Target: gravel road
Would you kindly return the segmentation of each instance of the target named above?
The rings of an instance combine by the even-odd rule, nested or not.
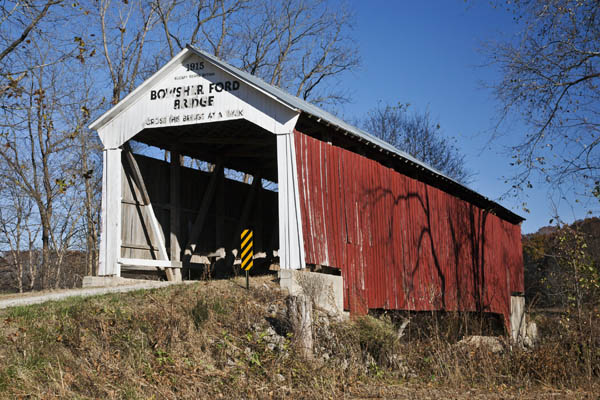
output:
[[[13,294],[6,296],[0,296],[0,309],[18,306],[23,306],[43,303],[49,301],[54,301],[76,296],[86,297],[111,293],[115,293],[126,292],[144,289],[152,289],[166,287],[175,284],[183,284],[179,283],[158,281],[140,281],[140,283],[136,283],[107,287],[95,287],[76,289],[70,289],[32,293],[17,294]]]

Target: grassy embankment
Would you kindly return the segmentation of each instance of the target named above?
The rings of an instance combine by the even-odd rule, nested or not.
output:
[[[570,327],[541,321],[542,332],[550,332],[539,347],[532,351],[506,348],[500,353],[456,345],[456,332],[462,329],[464,320],[459,317],[442,321],[432,318],[425,329],[411,322],[403,338],[398,338],[397,330],[388,317],[369,317],[343,322],[317,315],[315,329],[316,343],[314,360],[306,361],[296,355],[285,317],[285,296],[270,277],[254,278],[251,291],[244,290],[242,281],[224,280],[177,286],[163,289],[67,300],[0,311],[0,397],[137,399],[216,398],[475,398],[542,398],[560,395],[595,398],[599,388],[600,358],[598,338],[575,338]]]

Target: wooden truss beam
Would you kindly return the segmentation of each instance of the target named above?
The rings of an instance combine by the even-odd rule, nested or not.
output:
[[[133,179],[141,194],[142,198],[142,205],[150,205],[150,199],[146,187],[137,163],[130,148],[129,143],[125,143],[123,146],[123,151],[124,149],[126,159],[131,169]]]
[[[153,209],[147,189],[142,175],[140,171],[139,166],[134,156],[128,143],[124,143],[123,148],[126,158],[131,170],[133,179],[137,186],[141,194],[145,209],[150,220],[150,224],[156,240],[161,260],[147,260],[151,262],[161,261],[160,265],[155,265],[160,268],[167,268],[167,278],[170,280],[175,280],[178,275],[174,275],[170,269],[173,267],[167,253],[161,229]],[[149,243],[150,247],[154,245],[153,243]]]
[[[161,260],[141,259],[119,258],[118,262],[122,265],[133,266],[150,267],[163,268],[167,268],[171,267],[171,262],[168,260]]]
[[[223,169],[223,161],[221,160],[216,165],[213,171],[207,188],[201,201],[199,209],[184,251],[184,263],[189,264],[199,238],[202,231],[209,207],[212,202],[219,177],[222,173]]]

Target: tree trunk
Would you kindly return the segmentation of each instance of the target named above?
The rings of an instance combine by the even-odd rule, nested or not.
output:
[[[42,229],[42,249],[41,272],[41,289],[45,289],[50,286],[49,277],[50,279],[50,257],[49,234],[44,226]]]
[[[291,325],[296,345],[300,353],[305,359],[313,359],[313,329],[312,331],[313,318],[312,301],[306,296],[301,294],[296,296],[289,296],[287,300],[287,307],[288,319]]]
[[[31,235],[29,232],[29,234],[28,261],[29,284],[29,289],[30,291],[34,290],[36,278],[39,277],[39,271],[34,271],[33,254],[34,250],[34,243],[31,239]]]
[[[44,209],[40,209],[41,220],[42,224],[42,247],[41,274],[41,289],[45,289],[50,287],[52,283],[50,282],[51,272],[51,261],[50,240],[51,230],[49,214],[49,206]]]
[[[17,243],[16,250],[17,251],[11,250],[11,254],[14,264],[16,271],[17,284],[17,288],[19,293],[23,293],[23,266],[20,257],[21,253],[19,243]]]
[[[86,245],[87,249],[86,262],[86,275],[91,276],[97,271],[96,265],[97,259],[96,255],[98,238],[97,229],[94,218],[95,210],[94,211],[95,201],[92,183],[93,177],[84,178],[85,195],[84,202],[86,222]],[[81,153],[82,169],[82,174],[87,174],[90,170],[88,163],[88,152],[92,151],[87,147],[87,143],[82,138],[82,149]]]

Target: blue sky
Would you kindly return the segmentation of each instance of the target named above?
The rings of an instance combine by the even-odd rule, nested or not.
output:
[[[490,131],[496,121],[498,106],[491,91],[483,86],[500,78],[498,71],[486,65],[487,58],[480,50],[485,41],[512,40],[518,28],[507,11],[492,7],[488,1],[475,2],[460,0],[416,1],[352,0],[351,5],[356,14],[355,36],[362,59],[362,66],[357,72],[344,76],[342,84],[350,89],[352,103],[344,106],[341,113],[346,119],[364,114],[378,103],[410,103],[412,109],[423,110],[428,107],[432,116],[439,120],[445,135],[456,137],[457,145],[466,156],[469,169],[476,173],[470,187],[495,201],[511,187],[501,178],[511,174],[510,155],[506,154],[505,147],[518,139],[525,129],[516,121],[510,135],[489,145]],[[548,224],[553,215],[547,188],[534,181],[534,189],[527,192],[527,197],[519,199],[507,198],[500,201],[506,207],[527,218],[522,227],[524,233],[532,232]],[[575,203],[563,201],[558,207],[561,218],[568,222],[585,217],[581,207],[574,207]],[[531,213],[524,212],[521,205],[525,201]]]

